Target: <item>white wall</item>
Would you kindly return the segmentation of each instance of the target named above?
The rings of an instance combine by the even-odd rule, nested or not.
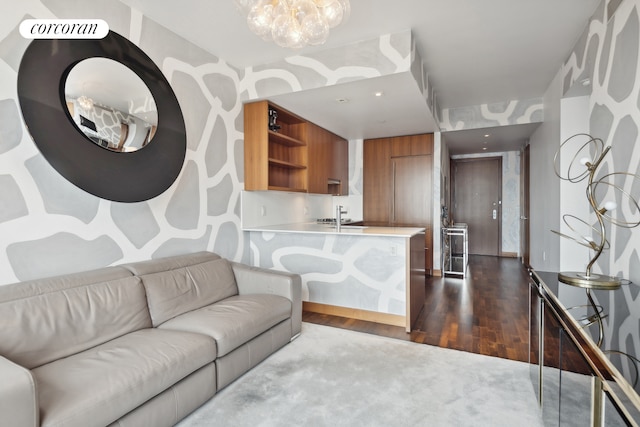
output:
[[[553,157],[560,140],[560,101],[562,90],[562,76],[560,71],[551,83],[543,98],[545,115],[544,121],[536,130],[530,138],[530,214],[529,218],[530,230],[530,265],[535,269],[541,271],[558,271],[560,263],[560,248],[559,237],[549,230],[559,230],[560,218],[560,185],[553,168]]]
[[[283,192],[279,191],[242,191],[241,225],[243,229],[263,226],[315,221],[318,218],[328,217],[332,216],[332,196],[328,195]]]
[[[560,186],[560,233],[577,238],[581,236],[591,236],[590,229],[573,218],[564,215],[571,215],[588,222],[590,218],[591,209],[585,194],[586,186],[586,180],[576,183],[558,179]],[[575,97],[561,99],[561,113],[560,136],[556,146],[560,147],[560,142],[580,133],[589,133],[589,96]],[[590,250],[570,239],[562,237],[560,241],[560,271],[584,271],[590,259]],[[574,159],[576,149],[587,141],[587,137],[570,138],[559,154],[560,175],[566,174],[571,167],[571,176],[582,173],[587,167],[580,168],[579,159]]]

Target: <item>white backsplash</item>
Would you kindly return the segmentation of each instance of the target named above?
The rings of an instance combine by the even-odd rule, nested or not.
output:
[[[347,218],[353,221],[361,221],[363,218],[363,202],[362,195],[350,195],[346,196],[332,196],[332,215],[329,216],[335,216],[335,207],[340,204],[347,213],[343,214],[343,218]]]
[[[341,205],[348,211],[343,217],[355,220],[362,220],[362,196],[339,196],[273,191],[242,191],[242,201],[241,224],[243,229],[264,226],[305,222],[312,222],[319,218],[335,217],[335,209],[336,205]]]

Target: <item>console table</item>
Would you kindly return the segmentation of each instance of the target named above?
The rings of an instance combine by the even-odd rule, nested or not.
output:
[[[457,225],[442,228],[442,271],[443,275],[451,274],[460,275],[466,277],[468,262],[468,229],[467,224],[457,224]]]
[[[586,303],[586,296],[581,289],[559,282],[556,273],[530,271],[530,358],[531,378],[537,398],[542,410],[545,426],[640,426],[640,397],[631,384],[632,379],[624,377],[609,358],[612,353],[602,349],[595,343],[587,329],[593,314]],[[620,289],[613,291],[600,291],[599,298],[607,299],[607,292],[624,292]],[[601,312],[603,317],[607,316],[607,312]],[[586,304],[581,305],[580,297]]]

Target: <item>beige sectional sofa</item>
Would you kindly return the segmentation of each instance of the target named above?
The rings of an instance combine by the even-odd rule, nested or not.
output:
[[[301,329],[301,283],[298,275],[257,268],[230,262],[209,251],[122,265],[92,271],[8,285],[0,287],[0,426],[20,427],[25,426],[172,426],[213,396],[221,389],[297,336]]]

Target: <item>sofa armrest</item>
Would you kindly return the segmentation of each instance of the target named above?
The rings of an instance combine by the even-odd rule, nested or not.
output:
[[[292,301],[292,337],[297,336],[301,330],[302,313],[301,280],[300,275],[292,273],[272,270],[258,267],[254,267],[239,263],[231,262],[239,292],[239,294],[272,294],[286,297]]]
[[[29,370],[20,366],[5,358],[0,355],[0,425],[4,426],[27,427],[35,427],[39,425],[39,410],[37,400],[37,395],[34,380]]]

